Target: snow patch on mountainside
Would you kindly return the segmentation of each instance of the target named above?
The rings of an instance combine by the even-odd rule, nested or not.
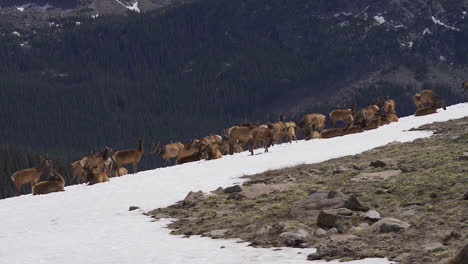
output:
[[[114,0],[124,7],[130,10],[135,12],[140,13],[140,10],[138,6],[138,1],[137,1],[131,5],[129,6],[126,5],[119,0]]]
[[[157,208],[168,206],[184,198],[188,192],[200,190],[207,192],[221,186],[225,187],[243,182],[242,176],[303,164],[311,164],[358,153],[384,145],[394,141],[407,142],[433,135],[431,131],[408,131],[421,125],[468,116],[468,102],[448,107],[446,111],[439,109],[438,113],[420,117],[411,116],[400,118],[400,121],[366,132],[328,139],[317,139],[290,144],[274,145],[267,154],[258,149],[253,157],[247,151],[216,160],[195,162],[181,165],[145,171],[113,179],[109,182],[92,186],[82,185],[67,186],[64,192],[38,196],[26,195],[8,199],[0,200],[0,254],[2,263],[24,263],[73,264],[90,263],[94,264],[173,263],[279,263],[315,263],[306,260],[307,254],[313,253],[314,249],[286,248],[278,251],[248,247],[246,243],[238,243],[238,240],[215,240],[196,236],[186,239],[171,235],[169,230],[165,228],[169,220],[155,221],[141,213]],[[385,259],[367,259],[350,262],[357,264],[385,264],[390,262]],[[143,209],[129,212],[129,206],[138,206]]]
[[[440,25],[452,30],[459,31],[460,31],[460,29],[450,26],[447,25],[442,22],[434,17],[433,15],[432,18],[431,16],[433,23],[434,21],[434,24]]]
[[[385,23],[385,20],[383,16],[374,16],[374,20],[379,24],[381,24]]]

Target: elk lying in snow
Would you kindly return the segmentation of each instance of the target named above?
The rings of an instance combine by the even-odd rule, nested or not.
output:
[[[111,157],[115,160],[117,167],[117,171],[122,165],[129,164],[133,164],[133,173],[136,173],[138,170],[137,165],[144,153],[143,144],[143,140],[139,140],[137,141],[138,145],[138,149],[134,149],[118,151]]]
[[[364,126],[364,130],[370,130],[375,129],[382,125],[381,120],[381,118],[379,117],[375,117],[366,124]]]
[[[304,133],[305,135],[305,139],[308,140],[320,138],[320,133],[316,131],[311,129],[312,128],[306,128]]]
[[[81,184],[85,182],[86,182],[86,172],[83,167],[82,162],[82,160],[79,160],[72,163],[71,162],[72,169],[73,167],[72,177],[70,181],[72,184],[76,179],[77,183]]]
[[[314,131],[319,131],[319,132],[323,130],[325,126],[325,122],[326,118],[325,115],[320,114],[316,113],[311,113],[313,114],[309,114],[305,115],[299,123],[298,126],[303,129],[305,134],[307,129],[316,130]]]
[[[418,109],[422,108],[426,106],[435,106],[436,108],[441,107],[445,110],[446,110],[446,105],[445,101],[438,96],[434,91],[430,90],[422,90],[421,92],[414,95],[413,100],[417,108]]]
[[[178,165],[201,160],[202,153],[199,151],[197,151],[192,154],[192,155],[179,158],[178,160],[177,158],[176,164],[178,164]]]
[[[184,143],[184,147],[180,152],[178,158],[177,156],[176,164],[182,164],[188,162],[195,161],[198,156],[200,157],[198,160],[202,159],[201,158],[201,146],[202,146],[200,140],[195,139],[185,144]]]
[[[112,177],[119,177],[125,175],[129,174],[128,173],[128,171],[125,167],[121,167],[121,168],[115,170],[111,172]]]
[[[384,124],[388,124],[394,122],[398,122],[399,120],[398,116],[394,113],[389,113],[391,114],[387,114],[380,117],[382,126]]]
[[[331,111],[329,115],[331,119],[332,125],[332,127],[335,127],[337,121],[344,121],[346,125],[353,124],[354,120],[354,106],[353,108],[347,109],[340,109]]]
[[[33,195],[47,194],[50,193],[55,192],[64,191],[65,181],[63,177],[54,169],[52,169],[51,172],[51,177],[46,181],[42,181],[33,186],[32,191]]]
[[[395,113],[395,109],[396,105],[395,101],[393,99],[389,99],[389,98],[387,95],[384,99],[383,108],[383,112],[387,114],[391,113]]]
[[[254,154],[254,149],[258,142],[263,142],[263,143],[265,147],[265,152],[268,152],[268,148],[273,144],[274,138],[273,132],[269,129],[265,128],[257,128],[259,127],[252,129],[250,132],[250,138],[248,142],[249,144],[249,150],[253,156]]]
[[[201,144],[206,145],[218,144],[222,142],[223,140],[221,136],[219,135],[212,135],[202,138],[201,143]]]
[[[430,106],[417,109],[415,113],[415,116],[422,116],[432,114],[437,112],[437,106],[435,105],[431,106]]]
[[[93,172],[89,172],[87,176],[88,185],[93,185],[99,183],[101,183],[109,181],[109,175],[104,171],[97,174],[98,175],[91,173]]]
[[[290,121],[284,123],[285,127],[284,135],[286,139],[286,142],[292,143],[292,140],[295,140],[297,143],[296,130],[296,125],[294,122]]]
[[[379,111],[379,107],[375,104],[368,107],[364,108],[359,111],[355,120],[355,124],[361,124],[361,123],[365,125],[373,119]]]
[[[251,125],[246,125],[248,126],[237,126],[231,127],[228,131],[229,150],[229,154],[233,154],[234,152],[234,146],[237,144],[247,143],[249,141],[250,137],[250,131],[254,129],[256,127]]]
[[[364,130],[362,126],[349,126],[345,128],[344,133],[345,135],[359,133],[363,132]]]
[[[173,143],[167,144],[161,148],[159,142],[157,145],[153,145],[151,153],[159,153],[164,160],[165,160],[164,165],[165,166],[166,166],[170,163],[170,159],[177,158],[184,148],[184,145],[180,142],[177,142]]]
[[[21,194],[21,186],[24,184],[31,184],[31,187],[32,186],[37,183],[40,179],[41,175],[47,170],[51,169],[53,165],[52,161],[48,159],[41,156],[40,157],[40,163],[37,167],[18,171],[12,174],[11,178],[12,180],[15,184],[16,190],[16,194],[19,195]]]
[[[213,143],[215,144],[205,145],[203,150],[201,151],[206,154],[206,160],[210,160],[222,158],[223,155],[221,151],[219,150],[218,145],[217,143]]]
[[[222,139],[224,140],[220,143],[218,143],[218,148],[221,152],[224,155],[228,155],[230,152],[229,140],[227,139]],[[233,153],[238,153],[243,152],[243,149],[241,145],[239,144],[234,144],[233,147]]]
[[[345,135],[344,129],[338,128],[331,128],[333,129],[329,129],[323,130],[320,134],[320,138],[331,138]]]

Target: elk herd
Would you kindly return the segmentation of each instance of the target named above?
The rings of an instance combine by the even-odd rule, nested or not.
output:
[[[165,145],[155,144],[151,145],[151,154],[159,154],[164,161],[164,167],[171,163],[182,164],[204,159],[209,160],[218,159],[225,155],[243,152],[246,148],[253,155],[256,148],[263,147],[266,153],[271,145],[297,141],[296,128],[296,123],[292,121],[285,121],[283,113],[277,122],[260,125],[255,125],[249,122],[228,128],[220,135],[210,135],[201,139],[194,139],[185,143],[177,142],[171,142]],[[329,113],[332,128],[325,129],[326,121],[326,116],[319,113],[306,114],[297,125],[302,130],[305,140],[324,138],[329,138],[362,132],[366,130],[371,130],[398,120],[395,101],[387,97],[372,102],[373,104],[356,112],[354,104],[350,108],[339,107]],[[128,170],[122,166],[132,164],[134,173],[138,172],[138,164],[144,153],[143,140],[137,140],[137,148],[113,152],[111,148],[107,147],[101,152],[92,152],[72,163],[73,172],[71,183],[86,183],[91,185],[108,181],[112,177],[116,177],[128,174]],[[21,194],[21,186],[25,184],[32,184],[32,194],[45,194],[64,190],[65,182],[64,178],[54,169],[52,161],[41,156],[40,163],[37,167],[18,171],[11,176],[16,188],[17,195]],[[413,99],[417,109],[414,116],[420,116],[435,113],[438,107],[446,108],[445,102],[431,90],[424,90],[414,95]],[[338,121],[345,124],[344,128],[335,128]],[[48,175],[48,180],[39,182],[41,175]],[[462,87],[468,90],[468,82],[463,82]]]

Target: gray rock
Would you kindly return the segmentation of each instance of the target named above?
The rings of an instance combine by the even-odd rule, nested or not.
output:
[[[141,208],[137,206],[130,206],[129,209],[129,211],[133,211],[136,210]]]
[[[370,228],[371,231],[374,232],[386,233],[393,232],[397,232],[403,229],[406,229],[410,227],[410,224],[394,218],[384,218],[373,224]]]
[[[377,221],[381,219],[380,213],[374,210],[369,210],[369,211],[361,213],[360,215],[366,219],[368,219],[372,221]]]
[[[337,234],[338,232],[337,228],[334,227],[334,228],[329,229],[327,232],[328,235]]]
[[[200,201],[205,199],[205,196],[203,192],[202,191],[194,192],[190,191],[181,203],[185,206],[190,206],[195,204],[199,202]]]
[[[233,185],[235,186],[227,187],[228,188],[224,189],[224,193],[227,194],[235,193],[237,192],[241,192],[243,190],[241,186],[239,185]]]
[[[314,235],[317,237],[323,237],[327,235],[327,231],[323,230],[325,229],[319,228],[314,232]]]
[[[303,229],[300,229],[295,232],[285,232],[280,234],[281,237],[285,239],[286,245],[293,247],[297,247],[304,243],[308,240],[309,236],[309,232]]]
[[[229,230],[230,229],[216,229],[218,230],[214,230],[204,233],[204,235],[212,237],[217,238],[224,236]]]
[[[393,177],[401,174],[403,172],[400,170],[388,170],[386,171],[370,173],[361,173],[355,176],[350,180],[355,181],[359,181],[363,182],[368,181],[380,181],[385,180],[391,177]]]
[[[400,217],[404,218],[414,216],[416,213],[416,209],[409,209],[405,211],[403,211],[400,215]]]
[[[431,243],[423,246],[423,249],[426,251],[433,252],[442,251],[446,249],[444,245],[442,243],[436,242],[435,243]]]
[[[347,208],[351,210],[358,211],[365,211],[369,210],[369,208],[362,205],[354,195],[352,195],[345,201],[344,206],[345,204],[345,208]]]
[[[370,162],[370,166],[376,168],[382,168],[387,166],[387,163],[381,160],[378,160]]]
[[[352,211],[348,209],[344,208],[340,208],[338,209],[324,210],[320,212],[317,218],[317,225],[321,227],[331,228],[340,226],[340,222],[345,219],[346,219],[346,216],[352,215]]]
[[[221,187],[219,187],[215,190],[211,191],[211,193],[215,194],[219,194],[218,195],[223,193],[224,191],[225,190]]]
[[[338,192],[315,192],[300,200],[295,202],[291,207],[290,212],[291,216],[298,218],[316,218],[321,210],[335,209],[344,207],[344,203],[345,199],[344,195]],[[334,198],[328,198],[329,196]]]
[[[468,152],[464,152],[459,158],[459,160],[468,160]]]
[[[363,223],[358,226],[354,226],[350,228],[350,232],[360,232],[364,230],[367,230],[369,228],[369,224],[365,223]]]

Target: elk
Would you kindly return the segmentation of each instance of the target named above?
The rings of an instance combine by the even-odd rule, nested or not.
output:
[[[63,177],[54,169],[52,169],[51,172],[51,177],[46,181],[42,181],[33,186],[32,190],[32,194],[35,195],[46,194],[54,192],[64,191],[65,181]]]
[[[198,152],[195,152],[191,155],[183,157],[177,159],[176,164],[180,165],[183,164],[190,162],[198,161],[201,160],[202,153],[200,151],[196,151]]]
[[[295,140],[297,143],[296,130],[296,126],[295,122],[289,121],[284,123],[285,127],[284,136],[285,134],[286,140],[287,142],[292,143],[292,140]]]
[[[335,127],[337,121],[343,121],[348,125],[353,123],[354,121],[354,105],[352,108],[346,109],[340,109],[331,111],[329,114],[332,123],[332,127]]]
[[[211,136],[207,136],[203,138],[202,137],[201,143],[204,145],[209,145],[221,143],[223,140],[221,136],[219,135],[209,135]]]
[[[331,128],[333,129],[328,129],[321,131],[319,137],[322,138],[331,138],[345,135],[344,129],[338,128]]]
[[[95,184],[109,181],[109,175],[105,172],[100,172],[97,174],[95,174],[90,171],[89,173],[88,171],[87,177],[88,185],[93,185]]]
[[[14,173],[11,176],[12,181],[15,183],[16,190],[16,194],[19,195],[21,194],[21,186],[24,184],[31,184],[31,186],[35,185],[40,179],[41,175],[47,170],[52,169],[53,165],[52,161],[48,159],[41,156],[40,157],[40,163],[37,167],[21,170]]]
[[[84,183],[86,180],[86,172],[82,164],[82,160],[79,160],[72,163],[71,164],[71,165],[73,169],[72,177],[70,181],[70,183],[73,183],[75,180],[80,184]]]
[[[284,135],[285,125],[282,121],[278,121],[278,122],[268,124],[268,129],[272,132],[274,140],[273,139],[273,143],[277,143],[278,144],[282,143],[283,135]]]
[[[304,116],[300,122],[299,122],[298,126],[303,129],[305,134],[307,134],[306,131],[308,129],[314,130],[319,132],[323,130],[325,126],[325,122],[326,118],[325,115],[324,115],[317,113],[312,113]]]
[[[464,89],[464,92],[468,90],[468,81],[464,81],[462,84],[462,88]]]
[[[134,149],[118,151],[114,153],[115,154],[111,157],[115,160],[117,166],[117,170],[119,170],[122,165],[133,163],[133,173],[136,173],[138,169],[137,165],[144,153],[143,144],[143,140],[139,140],[137,141],[136,141],[138,145],[138,149]]]
[[[387,114],[381,117],[382,124],[383,123],[387,124],[393,122],[398,122],[399,120],[398,116],[394,113],[389,113],[391,114]]]
[[[445,101],[438,96],[434,91],[430,90],[422,90],[421,92],[414,95],[413,100],[417,108],[418,109],[422,108],[426,106],[435,106],[436,108],[441,107],[445,110],[446,110],[446,105]]]
[[[383,110],[384,113],[395,113],[395,108],[396,104],[394,100],[389,98],[387,95],[384,99]]]
[[[375,104],[374,104],[370,106],[362,109],[358,112],[357,116],[355,119],[355,124],[359,124],[363,123],[365,125],[373,119],[375,115],[379,112],[379,107]]]
[[[380,117],[376,117],[371,120],[368,123],[362,124],[364,126],[364,130],[370,130],[375,129],[382,125]]]
[[[352,125],[345,127],[344,133],[345,135],[359,133],[364,132],[364,130],[362,126],[350,126]]]
[[[432,114],[437,112],[437,106],[435,105],[431,106],[429,106],[420,108],[416,110],[415,115],[416,116],[422,116]]]
[[[250,138],[248,142],[249,148],[249,150],[253,156],[254,154],[254,148],[257,144],[259,142],[263,142],[265,147],[265,152],[268,152],[268,149],[272,144],[274,140],[274,135],[271,129],[261,128],[255,128],[250,131]]]
[[[125,175],[129,174],[128,173],[128,170],[124,167],[122,167],[117,170],[115,170],[111,173],[112,177],[119,177]]]
[[[308,140],[320,138],[320,133],[311,129],[307,129],[305,133],[305,139]]]
[[[249,141],[250,137],[250,131],[254,129],[256,127],[249,124],[250,125],[244,126],[237,126],[231,127],[228,131],[229,150],[229,154],[232,155],[234,152],[234,146],[239,143],[245,143]]]
[[[184,144],[184,148],[180,151],[176,161],[176,164],[182,164],[191,161],[184,161],[187,160],[195,161],[194,159],[199,156],[195,154],[200,154],[200,160],[201,158],[201,145],[200,140],[196,139]],[[190,159],[188,158],[191,157]]]
[[[216,142],[215,144],[205,145],[204,149],[201,151],[207,154],[206,160],[210,160],[222,158],[223,154],[222,153],[218,148],[218,144]]]
[[[156,145],[153,144],[151,153],[159,153],[164,160],[165,160],[164,165],[165,167],[169,164],[171,159],[176,158],[177,158],[184,148],[184,144],[180,143],[182,142],[178,142],[172,143],[166,144],[166,145],[162,147],[161,148],[159,143]]]

